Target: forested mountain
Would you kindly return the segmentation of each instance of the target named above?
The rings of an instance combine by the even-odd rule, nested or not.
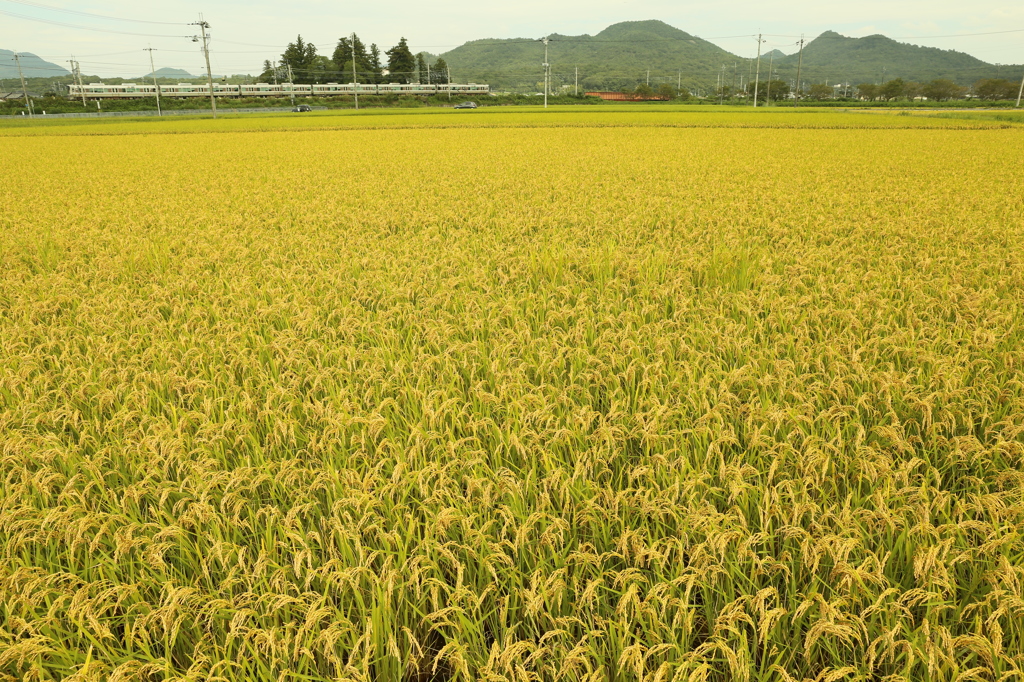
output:
[[[56,64],[48,62],[33,54],[25,52],[19,52],[22,73],[26,79],[35,78],[44,78],[56,76],[63,76],[69,74],[68,70]],[[0,49],[0,79],[19,79],[18,65],[15,60],[13,51]]]
[[[936,79],[948,79],[963,85],[970,85],[983,78],[1021,78],[1023,66],[994,66],[963,52],[902,43],[882,35],[874,35],[861,38],[849,38],[828,30],[804,46],[801,80],[805,83],[827,82],[878,83],[898,78],[908,81],[926,82]],[[774,62],[779,77],[788,80],[795,78],[798,65],[798,54],[794,53]]]
[[[552,90],[572,89],[577,66],[581,89],[616,90],[633,87],[650,79],[651,85],[682,82],[684,88],[712,89],[721,75],[726,84],[738,86],[753,77],[756,67],[752,58],[732,54],[714,44],[657,20],[618,23],[593,36],[550,35],[549,56],[552,72]],[[1022,78],[1024,66],[994,66],[965,53],[902,43],[880,35],[852,39],[829,30],[805,44],[801,80],[806,84],[826,82],[873,83],[899,78],[922,82],[942,78],[968,86],[983,78]],[[472,41],[441,55],[451,68],[453,80],[486,83],[499,90],[535,91],[542,88],[544,45],[535,38],[489,39]],[[798,64],[796,45],[790,55],[775,49],[762,54],[761,75],[765,79],[770,65],[776,77],[795,82]]]
[[[659,21],[638,21],[615,24],[595,35],[566,36],[551,34],[548,52],[552,75],[552,90],[573,87],[578,66],[580,88],[616,90],[646,82],[649,69],[651,86],[663,83],[677,84],[681,78],[684,87],[705,84],[709,77],[713,80],[722,63],[735,61],[736,57],[718,46]],[[520,38],[507,40],[489,39],[472,41],[441,55],[451,67],[453,80],[486,83],[499,90],[540,90],[543,77],[544,45],[537,39]]]

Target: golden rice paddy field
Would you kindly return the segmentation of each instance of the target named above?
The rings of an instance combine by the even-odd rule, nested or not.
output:
[[[1024,669],[1024,128],[1010,120],[836,113],[609,109],[242,117],[205,120],[0,123],[0,429],[0,680],[574,681],[769,680],[1020,680]]]

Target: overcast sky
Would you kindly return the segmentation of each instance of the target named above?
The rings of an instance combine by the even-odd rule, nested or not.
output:
[[[833,2],[746,0],[718,3],[657,0],[521,0],[509,3],[393,1],[386,3],[345,3],[334,0],[193,0],[141,2],[122,0],[0,0],[0,48],[34,53],[63,66],[72,53],[78,57],[84,74],[137,76],[149,72],[146,45],[152,45],[157,66],[177,67],[199,74],[203,62],[198,47],[187,38],[199,30],[187,24],[198,19],[200,11],[211,25],[213,70],[218,73],[258,73],[263,60],[277,58],[285,45],[300,34],[329,56],[338,37],[355,31],[367,43],[376,42],[384,51],[404,35],[414,51],[443,52],[469,40],[484,38],[540,37],[550,32],[567,35],[594,34],[611,24],[628,20],[658,19],[713,42],[740,56],[753,56],[757,42],[749,35],[767,33],[768,47],[794,53],[797,36],[804,33],[808,39],[830,29],[855,38],[879,32],[911,43],[964,51],[991,63],[1024,63],[1024,1],[940,0]],[[83,12],[111,18],[87,16]]]

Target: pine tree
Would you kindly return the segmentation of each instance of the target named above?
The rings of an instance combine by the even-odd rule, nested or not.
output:
[[[292,70],[295,83],[312,83],[319,79],[315,76],[322,71],[315,44],[306,43],[299,34],[295,43],[290,43],[280,57],[282,65],[286,68],[290,66]]]
[[[276,73],[276,69],[270,60],[264,60],[263,67],[261,74],[257,77],[257,82],[267,83],[271,83],[275,81]]]
[[[421,52],[416,55],[417,65],[418,79],[419,83],[428,84],[428,70],[424,54]]]
[[[412,82],[417,71],[417,66],[416,59],[408,47],[406,38],[402,37],[397,45],[386,52],[388,59],[388,67],[390,74],[389,78],[393,82],[403,83],[403,84]]]
[[[448,84],[448,66],[444,59],[439,57],[431,68],[431,80],[433,84]]]
[[[357,35],[353,34],[353,36],[340,38],[332,56],[336,71],[338,72],[342,81],[350,81],[353,74],[353,49],[355,53],[355,69],[359,83],[381,83],[381,70],[379,62],[379,49],[375,44],[371,45],[369,51]]]
[[[352,47],[351,40],[345,36],[339,39],[332,56],[332,60],[339,71],[343,73],[351,72],[352,64]]]
[[[382,83],[383,81],[381,58],[381,53],[379,48],[375,43],[370,46],[368,62],[369,69],[373,74],[373,83]]]

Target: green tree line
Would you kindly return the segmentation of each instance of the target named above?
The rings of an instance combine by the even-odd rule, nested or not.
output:
[[[302,39],[301,35],[285,49],[278,61],[265,60],[259,78],[261,82],[286,82],[290,79],[295,83],[356,82],[368,84],[399,83],[420,83],[445,84],[449,82],[449,69],[444,60],[439,58],[432,64],[428,63],[425,53],[413,54],[404,37],[393,47],[383,52],[373,42],[368,47],[355,33],[339,39],[330,56],[320,54],[315,45]]]
[[[857,86],[857,92],[860,98],[871,101],[886,101],[913,100],[922,97],[932,101],[943,101],[963,99],[969,96],[985,100],[1007,100],[1016,99],[1018,92],[1018,85],[1005,79],[984,78],[974,83],[972,87],[962,86],[949,79],[936,79],[923,83],[919,83],[896,78],[881,84],[862,83]]]
[[[819,101],[854,98],[871,102],[911,101],[921,98],[938,102],[964,99],[968,97],[990,101],[1017,99],[1020,84],[1004,79],[985,78],[977,81],[970,87],[962,86],[949,79],[936,79],[923,83],[896,78],[880,84],[868,83],[842,86],[814,83],[796,93],[800,99]],[[789,99],[792,93],[791,84],[779,79],[761,80],[757,85],[757,98],[759,102]],[[730,99],[741,97],[748,100],[755,96],[755,83],[748,83],[742,91],[726,85],[715,91],[715,97]]]

